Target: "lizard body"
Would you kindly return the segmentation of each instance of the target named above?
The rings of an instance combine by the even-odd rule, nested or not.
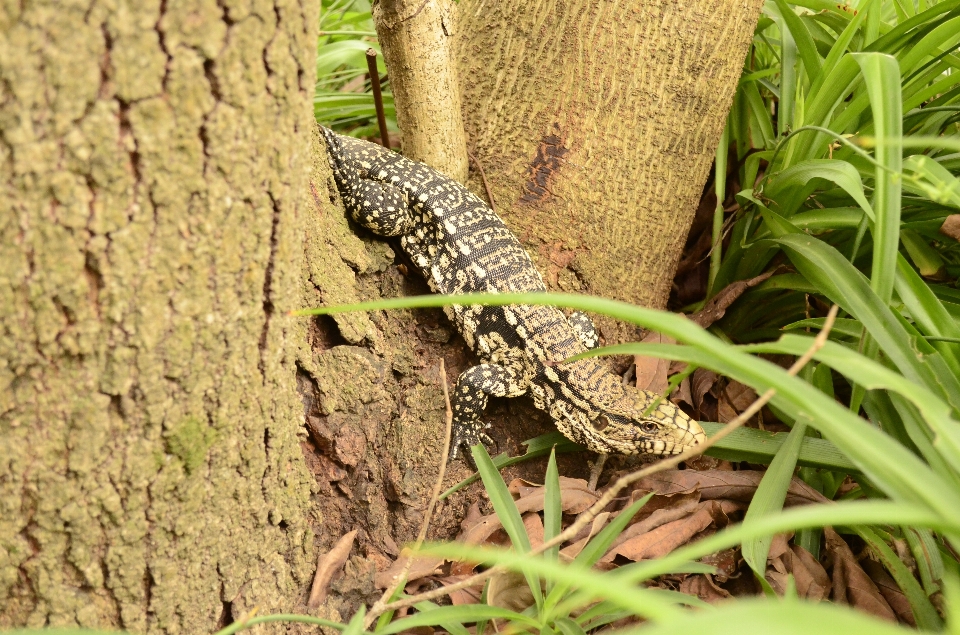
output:
[[[514,397],[529,392],[536,407],[547,412],[565,436],[599,453],[674,455],[705,440],[701,427],[670,402],[663,401],[645,417],[643,413],[658,395],[627,386],[598,359],[586,359],[564,364],[558,363],[599,344],[595,328],[587,316],[579,311],[568,317],[555,307],[519,305],[497,307],[453,305],[444,310],[482,362],[460,373],[452,399],[454,422],[452,457],[462,447],[490,441],[480,420],[489,396]],[[382,236],[398,236],[402,247],[436,293],[457,294],[476,292],[546,292],[542,278],[516,237],[483,201],[459,183],[422,164],[407,159],[380,146],[322,129],[329,151],[334,177],[346,208],[355,221]]]

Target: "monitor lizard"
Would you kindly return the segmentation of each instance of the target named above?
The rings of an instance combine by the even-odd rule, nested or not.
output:
[[[492,444],[481,418],[490,396],[513,397],[529,392],[536,407],[548,413],[562,434],[598,453],[674,455],[703,442],[706,437],[699,424],[666,399],[644,414],[658,395],[626,385],[600,360],[593,358],[560,364],[572,356],[597,346],[600,341],[591,319],[580,311],[567,316],[556,307],[531,305],[485,306],[451,305],[444,310],[481,362],[460,373],[452,395],[453,425],[451,457],[477,443]],[[526,251],[497,214],[468,188],[427,166],[405,158],[385,148],[322,128],[337,188],[349,214],[358,223],[382,237],[399,237],[400,245],[437,294],[529,292],[547,291],[541,277]]]

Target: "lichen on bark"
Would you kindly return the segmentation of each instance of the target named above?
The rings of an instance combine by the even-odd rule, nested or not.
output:
[[[18,625],[115,626],[139,632],[206,632],[256,606],[267,612],[295,605],[312,571],[314,539],[306,517],[311,480],[302,463],[298,435],[304,415],[296,393],[295,362],[306,328],[284,312],[302,304],[302,234],[308,207],[316,3],[279,0],[253,3],[161,0],[113,5],[85,0],[7,4],[0,8],[0,500],[0,628]]]

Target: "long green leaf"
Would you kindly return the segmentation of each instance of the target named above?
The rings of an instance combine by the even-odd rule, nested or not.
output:
[[[764,475],[745,515],[744,524],[748,526],[765,516],[782,511],[784,501],[797,464],[801,443],[806,433],[806,424],[798,421],[789,434],[783,446]],[[742,546],[742,555],[759,580],[766,583],[765,578],[767,559],[773,536],[765,536],[745,541]]]
[[[778,202],[778,214],[790,216],[797,208],[822,181],[829,181],[841,188],[852,198],[872,220],[875,212],[864,194],[862,181],[856,168],[848,162],[828,159],[816,159],[801,162],[788,168],[771,178],[770,182],[764,190],[764,195]]]
[[[861,3],[858,13],[848,23],[832,46],[822,65],[819,73],[811,85],[810,94],[815,94],[819,92],[825,77],[832,73],[842,55],[846,53],[852,40],[862,25],[870,7],[879,2],[879,0],[868,0]]]
[[[960,476],[960,423],[953,417],[950,406],[925,386],[905,380],[902,376],[878,363],[836,343],[827,342],[814,358],[868,389],[882,390],[901,395],[915,406],[923,416],[923,419],[935,435],[934,445],[940,454],[954,469],[956,474]],[[746,350],[763,353],[774,353],[799,355],[810,348],[811,338],[795,335],[785,335],[776,342],[746,346]]]
[[[439,626],[448,623],[469,623],[482,620],[497,619],[503,619],[531,627],[539,627],[539,623],[529,616],[502,608],[483,604],[467,604],[454,606],[442,606],[430,611],[420,612],[414,615],[396,620],[377,633],[381,635],[391,635],[422,626]]]
[[[821,67],[821,60],[812,37],[803,22],[784,0],[776,0],[776,4],[795,43],[803,63],[805,72],[810,82],[819,74]]]
[[[489,498],[500,521],[512,544],[517,551],[522,553],[530,550],[529,538],[520,513],[503,479],[483,446],[479,444],[470,448],[471,452]],[[527,583],[538,607],[542,606],[543,599],[539,579],[534,575],[528,572],[524,572]]]
[[[918,346],[930,348],[910,335],[890,308],[871,288],[865,277],[848,262],[836,249],[810,236],[787,235],[777,239],[792,261],[806,278],[815,284],[822,293],[860,321],[890,359],[908,379],[932,389],[940,394],[955,409],[960,402],[960,384],[955,376],[939,367],[946,367],[938,353],[918,355]]]
[[[553,578],[555,583],[577,588],[591,597],[604,599],[636,615],[658,620],[675,616],[679,611],[675,604],[650,590],[634,585],[611,584],[609,575],[578,564],[565,565],[542,558],[496,548],[458,543],[433,543],[423,545],[421,552],[429,555],[455,559],[465,559],[490,565],[501,565],[512,571],[521,572],[531,572],[545,578]]]
[[[861,53],[852,55],[863,71],[873,113],[874,128],[876,139],[880,142],[876,150],[876,157],[880,166],[876,167],[874,200],[875,214],[873,232],[874,242],[871,287],[883,302],[890,303],[896,269],[897,249],[899,244],[901,183],[899,174],[902,167],[902,148],[893,141],[902,137],[902,118],[900,88],[900,71],[896,57],[879,53]]]
[[[770,601],[755,599],[742,599],[734,602],[727,602],[711,611],[687,612],[683,616],[665,623],[620,631],[624,635],[690,635],[694,633],[708,633],[712,635],[766,635],[773,633],[780,635],[808,635],[813,632],[822,635],[915,635],[917,631],[889,623],[850,608],[825,603],[817,604],[794,601]]]
[[[909,601],[918,627],[925,630],[938,631],[942,629],[943,623],[939,615],[922,588],[908,568],[872,528],[865,527],[858,527],[856,531],[871,548],[894,579]]]

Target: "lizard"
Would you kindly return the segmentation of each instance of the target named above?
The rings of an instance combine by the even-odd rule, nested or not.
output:
[[[450,458],[478,443],[493,444],[481,419],[490,396],[515,397],[529,392],[536,408],[547,412],[561,434],[597,453],[674,455],[706,441],[701,426],[671,402],[664,400],[650,408],[659,395],[625,384],[599,359],[587,358],[563,364],[564,360],[599,345],[599,336],[589,316],[579,311],[568,316],[556,307],[523,304],[503,306],[451,305],[443,309],[481,362],[460,373],[450,400],[454,418]],[[337,189],[352,220],[382,237],[398,237],[401,246],[433,292],[443,294],[529,292],[546,292],[546,286],[527,252],[498,215],[486,203],[460,183],[423,164],[408,159],[384,147],[322,128]]]

